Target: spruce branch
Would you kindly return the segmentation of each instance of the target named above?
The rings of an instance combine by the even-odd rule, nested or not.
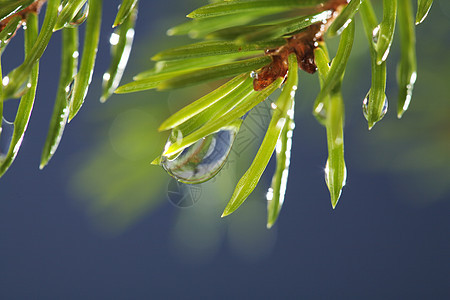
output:
[[[38,77],[38,67],[40,59],[55,32],[61,30],[63,35],[62,42],[62,55],[60,79],[53,113],[43,151],[40,165],[41,169],[46,165],[54,154],[59,144],[67,122],[74,117],[79,110],[87,94],[93,74],[100,31],[102,0],[83,0],[79,1],[57,0],[2,0],[0,8],[0,61],[8,55],[7,46],[10,40],[15,37],[16,32],[22,25],[25,30],[24,46],[26,54],[23,63],[1,78],[0,98],[1,134],[4,127],[9,126],[12,136],[3,138],[9,143],[3,146],[7,149],[0,153],[0,177],[8,169],[16,157],[21,145],[30,117],[33,106]],[[101,101],[105,101],[119,84],[128,59],[133,38],[132,34],[137,14],[137,1],[133,1],[130,6],[130,1],[124,0],[116,18],[115,26],[117,27],[112,40],[112,61],[108,71],[104,78],[104,91]],[[19,98],[19,107],[14,121],[10,122],[3,117],[3,106],[8,105],[7,100],[13,98]],[[79,70],[78,65],[79,52],[78,29],[86,20],[87,26]],[[44,22],[39,29],[35,19],[46,6]],[[37,35],[33,38],[29,37],[33,33]]]
[[[192,20],[169,29],[168,35],[186,34],[191,37],[205,40],[196,43],[162,51],[151,58],[156,62],[154,67],[137,75],[134,81],[118,88],[115,93],[127,93],[152,89],[179,88],[225,77],[235,77],[227,83],[172,115],[160,126],[160,130],[172,130],[161,156],[154,160],[152,164],[159,164],[171,175],[181,181],[189,183],[201,183],[207,177],[212,178],[222,166],[223,156],[218,163],[205,166],[203,155],[195,155],[195,150],[199,153],[220,151],[203,140],[213,140],[228,130],[238,130],[239,126],[233,125],[240,120],[260,101],[279,88],[283,91],[273,106],[273,116],[261,146],[251,166],[240,180],[223,214],[224,217],[236,210],[253,191],[277,146],[276,158],[277,166],[267,197],[268,203],[268,227],[273,226],[279,214],[286,188],[293,123],[293,103],[297,81],[297,68],[312,74],[318,70],[321,88],[313,105],[313,113],[327,131],[328,157],[325,168],[325,180],[330,193],[332,208],[336,207],[347,178],[344,156],[344,108],[341,87],[345,83],[344,76],[353,45],[356,14],[361,17],[368,41],[372,65],[372,85],[363,104],[363,112],[368,121],[369,130],[382,119],[387,109],[386,86],[386,62],[394,37],[395,25],[399,16],[402,45],[402,59],[399,65],[399,83],[401,87],[399,98],[399,118],[409,104],[415,77],[415,54],[414,27],[410,0],[383,0],[383,20],[378,24],[370,0],[231,0],[217,1],[199,8],[187,15]],[[326,44],[327,40],[335,36],[340,36],[339,48],[334,58],[329,58]],[[419,1],[418,20],[425,16],[431,1]],[[186,174],[201,174],[202,181],[186,179]],[[252,82],[252,90],[247,86],[249,78]],[[232,147],[230,143],[221,147]],[[257,61],[262,64],[248,64]]]

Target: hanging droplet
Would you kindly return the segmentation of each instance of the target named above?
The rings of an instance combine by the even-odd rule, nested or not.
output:
[[[2,121],[0,131],[0,160],[4,158],[7,154],[9,150],[13,135],[14,131],[14,123],[8,121],[4,118],[2,116]]]
[[[195,184],[204,182],[212,178],[222,169],[230,152],[240,126],[226,127],[215,133],[207,136],[198,141],[194,144],[186,148],[175,157],[162,157],[161,165],[168,173],[179,181],[184,183]],[[168,141],[165,147],[166,148],[172,144],[174,140],[171,136]]]
[[[375,27],[372,33],[372,39],[374,44],[377,44],[379,39],[380,33],[380,25],[376,26],[378,27]]]
[[[369,110],[368,108],[370,99],[370,90],[363,101],[363,105],[362,106],[364,116],[369,122]],[[383,118],[386,114],[388,110],[388,100],[386,96],[385,95],[384,104],[379,119],[375,121],[377,122]]]
[[[77,13],[74,18],[70,21],[69,22],[65,27],[79,26],[80,25],[86,20],[89,14],[89,2],[86,2],[83,6]]]

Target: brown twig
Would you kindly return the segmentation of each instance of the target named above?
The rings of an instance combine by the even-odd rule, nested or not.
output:
[[[36,0],[31,4],[27,7],[6,18],[0,22],[0,32],[2,31],[11,20],[17,16],[20,16],[22,20],[19,24],[16,30],[21,27],[28,14],[31,13],[39,14],[41,8],[47,0]],[[15,31],[14,34],[11,35],[10,39],[15,35]]]
[[[319,43],[323,38],[323,36],[329,26],[348,2],[345,0],[331,0],[327,3],[322,5],[317,9],[320,11],[330,11],[330,16],[325,23],[319,23],[311,25],[305,30],[291,37],[286,39],[286,44],[278,48],[266,50],[266,55],[272,56],[272,62],[268,65],[264,67],[257,73],[253,82],[254,90],[258,91],[262,90],[279,78],[286,78],[288,70],[288,58],[291,53],[296,53],[299,68],[309,73],[315,73],[317,69],[314,56],[314,49],[318,47]]]

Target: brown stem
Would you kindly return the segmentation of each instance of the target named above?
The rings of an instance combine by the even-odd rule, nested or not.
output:
[[[330,10],[330,16],[325,23],[317,23],[310,26],[305,30],[291,37],[286,39],[286,44],[278,48],[266,50],[266,55],[272,56],[272,62],[268,65],[264,67],[257,73],[253,83],[254,90],[258,91],[262,90],[279,78],[286,78],[288,67],[288,58],[291,53],[296,53],[299,68],[309,73],[315,73],[317,69],[314,56],[314,49],[318,47],[318,43],[323,40],[323,36],[327,29],[343,8],[347,4],[347,0],[331,0],[324,4],[318,7],[318,11]]]
[[[22,24],[28,14],[31,13],[39,14],[40,10],[43,5],[48,0],[36,0],[31,4],[27,7],[6,18],[0,22],[0,32],[2,31],[11,20],[12,19],[17,16],[20,16],[22,20],[19,24],[16,30],[21,27]],[[12,33],[10,40],[15,34],[15,31],[13,35]]]

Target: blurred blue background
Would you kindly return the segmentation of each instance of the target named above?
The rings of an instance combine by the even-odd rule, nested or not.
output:
[[[395,118],[396,92],[395,68],[399,57],[398,40],[393,46],[388,67],[388,96],[391,108],[384,120],[369,132],[360,107],[370,85],[370,66],[365,38],[360,28],[345,80],[347,185],[336,210],[332,211],[323,171],[327,153],[325,130],[311,115],[312,102],[318,90],[317,77],[302,73],[297,100],[292,162],[285,203],[276,227],[265,230],[265,192],[270,183],[272,165],[251,198],[232,216],[221,220],[220,215],[238,180],[248,166],[261,140],[269,115],[267,102],[252,112],[222,173],[211,182],[193,187],[179,187],[162,169],[148,164],[162,149],[166,136],[156,131],[157,126],[171,113],[206,92],[207,87],[160,93],[150,92],[114,96],[105,104],[100,104],[101,78],[109,63],[108,41],[118,1],[105,1],[101,44],[92,86],[80,114],[67,128],[58,151],[48,166],[41,172],[38,167],[54,99],[59,72],[60,35],[56,33],[41,62],[41,73],[36,102],[29,128],[16,161],[0,181],[0,299],[86,299],[249,298],[352,299],[448,299],[450,295],[450,78],[450,7],[448,0],[435,1],[427,21],[417,27],[418,79],[410,109],[400,121]],[[171,1],[141,1],[134,48],[123,82],[131,81],[132,75],[151,67],[149,59],[157,51],[186,42],[186,38],[169,38],[164,35],[167,28],[184,21],[183,15],[206,2],[201,0]],[[5,73],[21,62],[20,33],[8,48],[2,61]],[[12,102],[8,104],[11,118],[15,106]]]

